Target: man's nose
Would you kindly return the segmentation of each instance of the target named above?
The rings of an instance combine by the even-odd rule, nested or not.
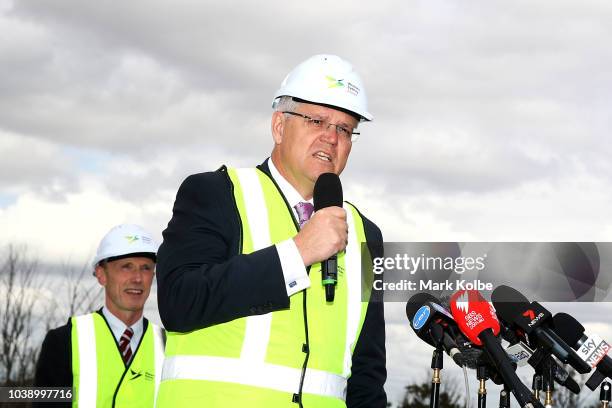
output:
[[[131,280],[134,282],[139,283],[143,281],[143,271],[140,269],[138,268],[137,267],[132,275]]]
[[[338,142],[338,137],[339,137],[336,131],[336,126],[332,124],[328,124],[326,128],[324,129],[323,130],[322,137],[321,137],[323,141],[332,145],[336,145]]]

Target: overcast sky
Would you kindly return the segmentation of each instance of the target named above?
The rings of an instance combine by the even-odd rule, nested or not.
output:
[[[386,241],[612,241],[612,145],[608,137],[611,126],[612,3],[606,0],[566,1],[415,1],[381,0],[357,5],[353,2],[134,1],[118,3],[67,1],[0,0],[0,242],[25,242],[45,261],[85,261],[92,255],[101,236],[116,223],[131,222],[142,224],[161,240],[179,184],[188,174],[216,169],[219,165],[252,166],[264,160],[273,146],[270,131],[271,100],[282,79],[296,64],[316,53],[335,53],[351,61],[364,79],[374,121],[363,125],[342,178],[346,197],[381,227]],[[406,352],[420,346],[410,333],[401,309],[391,307],[387,317],[391,399],[398,399],[407,372]],[[610,314],[598,313],[592,324],[610,324]]]

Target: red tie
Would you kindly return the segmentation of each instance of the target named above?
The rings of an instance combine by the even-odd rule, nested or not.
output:
[[[119,344],[119,349],[123,359],[124,363],[127,364],[132,356],[132,351],[130,347],[130,342],[132,337],[134,333],[132,329],[128,327],[121,336]]]

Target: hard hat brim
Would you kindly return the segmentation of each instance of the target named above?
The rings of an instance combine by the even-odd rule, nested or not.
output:
[[[292,100],[299,103],[303,103],[316,105],[321,106],[340,111],[344,113],[348,114],[353,117],[359,121],[366,119],[361,115],[357,113],[347,109],[340,107],[328,104],[310,101],[295,97],[292,97]]]
[[[349,109],[335,105],[326,103],[320,102],[314,99],[305,99],[293,96],[294,95],[278,94],[274,99],[272,105],[274,109],[275,102],[284,96],[290,96],[294,101],[302,103],[307,103],[326,107],[341,111],[345,113],[349,114],[354,117],[361,122],[366,121],[373,121],[373,116],[368,112],[361,112],[356,109],[354,110]]]
[[[138,252],[116,256],[104,258],[99,260],[95,265],[93,274],[95,277],[95,267],[100,266],[104,262],[111,262],[126,258],[135,257],[143,257],[151,259],[155,264],[157,259],[155,253],[147,252]]]
[[[105,261],[106,262],[110,262],[126,258],[135,257],[145,257],[150,259],[154,262],[156,262],[156,255],[155,253],[147,252],[134,252],[136,253],[125,254],[106,258],[99,261],[98,264],[101,262]]]

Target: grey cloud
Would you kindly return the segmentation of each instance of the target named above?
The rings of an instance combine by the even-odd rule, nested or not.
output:
[[[52,200],[62,200],[65,193],[75,191],[78,187],[76,178],[73,173],[70,159],[62,151],[59,146],[51,143],[7,133],[0,132],[0,154],[3,158],[0,162],[0,193],[14,196],[33,190],[42,196]]]
[[[41,4],[27,1],[16,3],[11,16],[31,28],[30,45],[34,45],[33,61],[45,61],[41,75],[56,89],[15,96],[28,108],[27,116],[7,102],[4,106],[2,123],[13,130],[106,149],[119,148],[136,149],[144,140],[165,150],[177,144],[192,145],[206,140],[232,154],[249,154],[253,145],[261,152],[269,149],[268,125],[270,97],[289,68],[309,54],[325,48],[351,58],[365,78],[376,120],[370,127],[377,136],[376,163],[389,174],[419,179],[413,190],[423,184],[441,190],[480,191],[515,185],[531,178],[559,174],[559,162],[568,163],[568,157],[597,163],[596,147],[610,123],[601,85],[611,82],[596,61],[610,61],[612,53],[592,39],[611,30],[604,23],[610,7],[595,2],[576,8],[566,1],[552,15],[548,8],[524,5],[461,7],[443,1],[429,7],[382,2],[358,10],[327,4],[322,12],[314,5],[230,3],[208,4],[131,3],[118,10],[102,4],[84,4],[68,1]],[[521,140],[552,150],[549,160],[538,160],[516,146]],[[470,134],[464,146],[437,146],[439,135],[451,135],[458,130]],[[49,41],[41,32],[53,39],[52,54],[47,48]],[[411,142],[396,143],[397,133]]]
[[[503,5],[481,2],[460,6],[446,1],[425,4],[382,1],[356,8],[347,3],[291,3],[131,2],[120,7],[67,1],[39,3],[27,0],[14,3],[1,17],[5,32],[16,33],[14,42],[4,43],[0,59],[10,69],[0,80],[0,127],[8,131],[113,156],[137,163],[149,160],[168,163],[166,169],[152,164],[140,173],[106,171],[98,177],[121,199],[137,201],[141,185],[158,192],[171,191],[189,173],[215,169],[219,164],[248,165],[260,162],[271,150],[269,126],[271,96],[289,68],[314,52],[335,52],[351,60],[364,77],[376,121],[362,126],[363,136],[355,146],[344,178],[351,184],[382,186],[389,195],[427,202],[427,194],[450,196],[515,191],[530,183],[560,185],[575,172],[599,178],[612,173],[608,158],[612,148],[606,141],[612,119],[607,91],[612,83],[606,67],[612,63],[612,51],[599,39],[609,37],[612,8],[604,2],[590,1],[577,6],[568,0],[549,5],[518,2]],[[49,158],[46,169],[61,181],[67,173]],[[117,163],[111,156],[103,167]],[[18,171],[13,172],[14,180],[22,177]]]

